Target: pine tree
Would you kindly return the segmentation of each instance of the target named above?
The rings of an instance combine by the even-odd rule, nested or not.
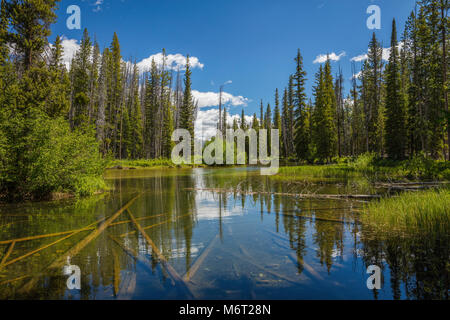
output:
[[[309,158],[308,149],[309,133],[307,129],[309,125],[306,112],[306,95],[305,91],[306,73],[303,69],[303,59],[299,49],[295,59],[296,63],[296,71],[293,77],[293,83],[294,91],[293,96],[294,118],[294,133],[295,147],[298,158],[303,160]]]
[[[247,122],[246,122],[244,110],[242,109],[240,120],[240,128],[244,131],[246,131],[248,128]]]
[[[89,76],[90,80],[89,85],[89,104],[88,115],[89,123],[95,123],[98,112],[98,87],[100,63],[100,49],[96,40],[94,44],[92,56],[92,60],[91,67],[89,71]]]
[[[331,72],[330,60],[327,60],[324,67],[320,66],[319,72],[316,76],[316,85],[314,89],[315,100],[314,115],[313,114],[314,122],[314,144],[316,151],[316,157],[323,161],[331,161],[331,158],[336,154],[336,137],[337,135],[335,121],[335,112],[336,108],[335,95],[333,85],[333,78]]]
[[[257,132],[259,131],[260,125],[256,114],[255,112],[252,119],[251,128],[253,129]]]
[[[76,54],[72,63],[71,71],[72,83],[72,103],[69,117],[72,128],[77,128],[88,123],[89,115],[89,92],[90,92],[89,88],[90,84],[89,71],[91,68],[91,62],[90,62],[92,46],[87,29],[84,30],[84,31],[79,50]]]
[[[134,159],[140,159],[143,155],[143,148],[144,144],[143,139],[143,129],[141,107],[139,93],[139,72],[136,62],[134,65],[133,78],[133,82],[132,86],[133,90],[132,116],[131,120],[132,148],[131,157]]]
[[[382,127],[380,123],[381,91],[382,73],[383,64],[382,59],[382,48],[377,39],[374,32],[372,39],[369,45],[368,58],[365,64],[365,69],[364,76],[366,77],[364,81],[365,98],[364,103],[366,119],[367,139],[367,147],[369,152],[376,152],[380,153],[382,150]]]
[[[188,130],[191,136],[191,143],[194,138],[194,109],[193,98],[191,90],[191,73],[189,61],[189,57],[188,55],[186,66],[184,84],[184,90],[183,101],[181,109],[180,122],[180,128]],[[226,112],[224,109],[224,115]]]
[[[111,139],[112,151],[117,157],[121,158],[122,154],[122,141],[123,117],[124,109],[122,97],[123,92],[122,65],[122,61],[121,50],[118,37],[116,33],[114,33],[112,42],[110,48],[111,56],[111,61],[110,68],[111,76],[110,95],[109,99],[111,116],[110,120],[111,134]]]
[[[1,2],[0,11],[0,68],[5,65],[5,64],[8,59],[8,55],[9,55],[7,43],[8,41],[7,36],[8,38],[8,29],[9,25],[8,16],[6,5],[6,0],[2,0]]]
[[[395,18],[392,24],[392,32],[389,62],[386,68],[386,109],[385,137],[386,151],[389,157],[393,159],[403,159],[405,155],[406,143],[406,125],[405,104],[402,93],[398,47],[396,25]]]
[[[267,106],[264,121],[264,129],[268,130],[267,131],[267,149],[270,154],[271,151],[271,131],[273,127],[272,122],[272,115],[271,108],[270,104],[267,104]]]
[[[157,92],[159,85],[159,76],[156,64],[154,60],[152,60],[150,74],[147,80],[145,95],[145,143],[145,152],[147,158],[152,158],[155,154],[154,149],[155,131],[156,133],[155,126],[156,120],[155,116],[157,108]]]
[[[52,48],[49,64],[50,83],[52,84],[49,87],[50,91],[47,98],[46,108],[46,112],[49,117],[54,118],[64,116],[68,113],[70,106],[70,80],[65,65],[62,63],[63,51],[61,39],[58,35]]]
[[[56,16],[55,9],[59,0],[26,0],[13,0],[7,4],[7,15],[10,17],[11,27],[15,32],[10,33],[8,39],[14,46],[16,51],[21,57],[22,64],[25,70],[29,70],[35,63],[41,59],[41,54],[48,43],[47,37],[51,34],[50,25],[56,21]]]
[[[263,106],[263,102],[261,99],[260,106],[260,118],[261,122],[260,125],[260,129],[264,129],[265,128],[264,121],[265,123],[264,118],[265,120]]]
[[[290,153],[289,146],[291,145],[288,143],[289,135],[289,126],[290,122],[289,115],[288,94],[288,91],[285,87],[282,102],[282,127],[281,131],[282,141],[282,146],[283,154],[285,158],[289,157]]]
[[[279,140],[281,136],[282,123],[281,125],[281,122],[280,108],[279,103],[280,105],[278,89],[276,89],[275,96],[275,106],[273,120],[273,128],[279,130]]]

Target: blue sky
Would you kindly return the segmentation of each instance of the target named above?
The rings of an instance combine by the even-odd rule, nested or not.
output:
[[[53,37],[57,34],[65,36],[69,40],[79,40],[85,27],[95,36],[101,47],[109,46],[114,31],[118,33],[124,60],[131,58],[140,61],[158,53],[164,47],[168,54],[190,55],[198,59],[197,67],[193,69],[193,87],[206,104],[213,104],[212,93],[217,93],[221,83],[232,81],[225,89],[234,105],[229,108],[231,114],[240,113],[243,106],[247,115],[258,111],[260,98],[273,105],[274,92],[277,87],[281,90],[286,86],[289,74],[294,72],[294,58],[299,47],[302,53],[307,74],[307,91],[310,96],[314,75],[320,65],[314,62],[319,55],[327,53],[341,55],[339,60],[332,63],[335,72],[340,64],[344,72],[346,89],[350,88],[351,68],[351,58],[364,54],[373,31],[367,28],[366,21],[369,16],[366,11],[370,5],[378,5],[381,10],[381,29],[375,32],[385,47],[389,47],[392,18],[396,17],[399,35],[403,30],[405,21],[414,6],[415,0],[299,0],[293,1],[239,0],[186,0],[182,1],[142,0],[62,0],[59,6],[57,23],[52,27]],[[73,3],[81,7],[81,30],[70,30],[66,27],[67,7]],[[203,106],[202,111],[210,110],[215,106]]]

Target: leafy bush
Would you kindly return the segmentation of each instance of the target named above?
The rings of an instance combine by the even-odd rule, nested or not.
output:
[[[364,172],[373,171],[373,167],[376,159],[376,154],[374,153],[367,153],[360,155],[354,162],[350,163],[351,167],[358,171]]]
[[[422,153],[405,162],[403,166],[407,173],[408,178],[413,179],[431,179],[440,178],[442,173],[445,171],[444,165],[441,165],[441,163],[432,159],[428,158]]]
[[[18,114],[9,122],[1,121],[1,125],[8,134],[10,139],[5,151],[5,166],[4,171],[0,177],[0,192],[4,193],[11,199],[40,199],[47,198],[52,192],[68,192],[80,196],[92,195],[95,191],[106,188],[102,176],[105,164],[100,155],[98,144],[91,128],[83,131],[71,131],[68,122],[61,118],[51,119],[41,113],[37,113],[25,119]]]

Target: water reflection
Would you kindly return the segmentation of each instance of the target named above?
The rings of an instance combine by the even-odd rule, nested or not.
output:
[[[61,299],[182,299],[187,298],[218,299],[353,299],[448,299],[449,279],[448,274],[449,256],[448,239],[424,239],[419,236],[379,236],[358,222],[362,202],[336,199],[298,199],[281,193],[316,193],[337,194],[360,188],[367,192],[368,186],[354,181],[288,183],[260,175],[258,170],[237,168],[233,169],[157,170],[110,171],[107,176],[115,191],[86,200],[0,206],[0,298]],[[60,268],[48,268],[56,260],[88,238],[96,229],[78,230],[98,221],[106,221],[136,195],[140,195],[135,202],[94,239],[89,242],[66,262],[81,267],[81,291],[67,289],[65,276]],[[365,269],[372,264],[380,265],[383,272],[383,288],[377,291],[367,290]],[[23,241],[6,242],[10,240],[56,233],[60,235]],[[146,236],[137,230],[136,223],[145,230]]]

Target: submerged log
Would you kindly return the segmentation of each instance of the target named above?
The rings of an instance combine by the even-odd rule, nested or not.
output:
[[[261,194],[270,195],[289,196],[307,199],[367,199],[377,199],[381,198],[381,195],[375,195],[353,194],[307,194],[291,193],[269,192],[264,191],[254,192],[238,190],[234,190],[215,188],[185,188],[185,190],[194,191],[206,191],[222,193],[237,193],[247,195],[259,195]]]
[[[44,270],[60,268],[64,266],[69,258],[76,255],[85,247],[91,242],[95,239],[123,213],[126,210],[133,204],[135,200],[139,198],[142,194],[142,192],[132,199],[124,206],[114,214],[110,217],[105,220],[99,227],[92,232],[61,256],[58,258],[46,268]],[[20,288],[19,292],[26,292],[30,290],[37,282],[41,274],[34,277],[21,288]]]
[[[14,248],[16,242],[14,241],[13,241],[8,248],[8,249],[5,255],[2,259],[0,263],[0,270],[2,269],[6,262],[8,258],[12,252]]]

